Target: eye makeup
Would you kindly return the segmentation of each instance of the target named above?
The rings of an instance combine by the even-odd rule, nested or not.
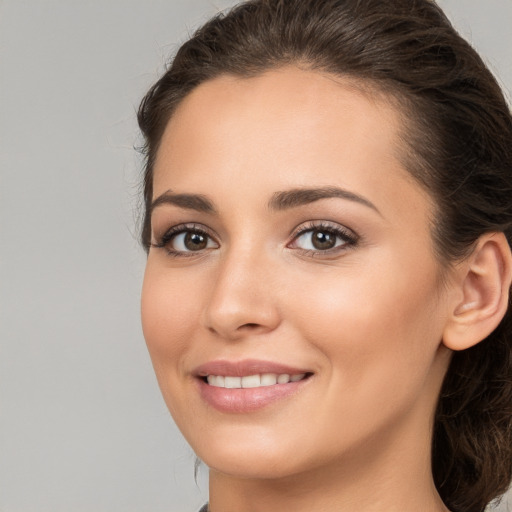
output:
[[[302,255],[316,257],[327,256],[332,257],[356,246],[359,240],[359,236],[349,229],[337,223],[326,221],[318,221],[314,220],[302,224],[293,231],[290,237],[291,241],[286,244],[287,249],[300,251]],[[165,249],[170,257],[188,257],[203,254],[207,251],[218,249],[221,244],[206,226],[196,223],[181,223],[168,228],[151,246],[158,249]]]

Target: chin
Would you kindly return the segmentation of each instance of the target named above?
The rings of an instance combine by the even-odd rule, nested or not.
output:
[[[301,462],[297,457],[302,450],[295,448],[290,451],[285,442],[255,434],[245,440],[239,437],[232,436],[231,442],[219,439],[203,438],[203,441],[196,446],[192,445],[197,455],[211,470],[238,478],[249,479],[280,479],[301,472],[302,466],[306,466],[306,461]]]
[[[225,454],[206,458],[203,462],[208,466],[210,470],[236,478],[252,480],[278,480],[293,476],[301,472],[300,469],[289,461],[285,465],[283,457],[273,457],[266,453],[253,455],[239,454],[236,456],[230,456]]]

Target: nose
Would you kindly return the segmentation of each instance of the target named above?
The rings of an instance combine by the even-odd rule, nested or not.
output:
[[[276,268],[259,253],[247,249],[239,251],[234,249],[223,258],[219,260],[208,303],[204,311],[204,324],[208,330],[216,335],[229,340],[237,340],[247,336],[268,333],[275,329],[280,324],[280,316],[277,301],[277,295]]]

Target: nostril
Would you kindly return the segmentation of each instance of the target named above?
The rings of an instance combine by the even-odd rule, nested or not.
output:
[[[246,327],[249,328],[256,328],[260,326],[256,323],[247,323],[239,327],[242,328]]]
[[[262,328],[262,327],[260,324],[256,323],[247,323],[240,325],[237,329],[237,331],[253,331]]]

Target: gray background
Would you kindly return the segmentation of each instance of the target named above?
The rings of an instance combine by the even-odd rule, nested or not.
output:
[[[173,424],[161,399],[142,337],[139,319],[139,292],[145,258],[134,237],[140,160],[132,148],[139,143],[134,111],[144,91],[157,77],[167,56],[190,30],[221,8],[234,2],[225,0],[0,0],[0,512],[145,512],[193,512],[207,497],[206,472],[203,468],[196,486],[193,476],[193,455]],[[441,2],[460,30],[479,48],[505,87],[512,91],[512,0],[445,0]]]

